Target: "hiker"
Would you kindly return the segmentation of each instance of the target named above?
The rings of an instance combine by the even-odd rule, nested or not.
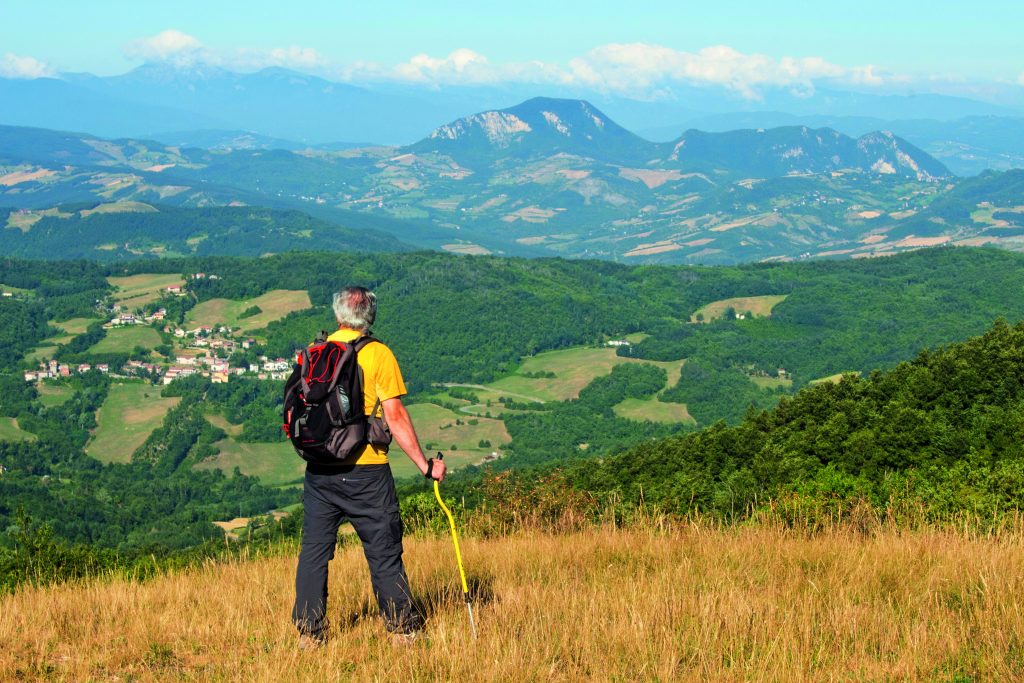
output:
[[[395,485],[388,461],[387,448],[370,443],[336,464],[307,463],[303,493],[304,518],[301,549],[298,561],[293,620],[300,632],[300,647],[316,647],[326,640],[327,627],[326,612],[329,561],[333,558],[339,525],[347,517],[360,538],[369,567],[373,590],[387,628],[396,644],[413,641],[423,625],[421,616],[414,607],[403,562],[402,527]],[[425,477],[442,481],[447,470],[443,460],[425,458],[402,398],[407,392],[396,358],[387,346],[375,339],[362,346],[356,343],[358,366],[363,375],[364,410],[371,428],[383,426]],[[339,328],[326,340],[348,343],[369,335],[376,316],[376,297],[368,288],[346,287],[333,296],[333,307]]]

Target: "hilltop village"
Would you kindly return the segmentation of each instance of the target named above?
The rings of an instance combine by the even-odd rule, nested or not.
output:
[[[24,380],[33,382],[95,371],[117,377],[147,377],[166,386],[178,379],[199,375],[210,379],[211,383],[227,383],[232,376],[245,376],[261,380],[285,380],[291,369],[291,360],[283,358],[271,358],[265,355],[245,354],[243,358],[238,352],[259,350],[258,339],[226,325],[199,325],[191,328],[173,323],[161,324],[168,320],[167,306],[133,308],[129,303],[97,302],[97,307],[108,319],[102,326],[104,330],[140,326],[149,326],[160,331],[163,339],[174,340],[163,348],[171,353],[149,355],[160,357],[149,360],[129,359],[120,367],[113,367],[108,363],[64,363],[56,359],[40,360],[37,369],[24,372]],[[183,297],[189,294],[187,284],[163,287],[160,293],[162,298]],[[192,280],[220,278],[200,272],[189,275]]]

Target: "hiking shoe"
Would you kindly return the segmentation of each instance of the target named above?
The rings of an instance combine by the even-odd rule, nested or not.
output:
[[[323,647],[326,643],[326,638],[322,637],[313,636],[305,634],[299,634],[298,647],[301,650],[315,650]]]

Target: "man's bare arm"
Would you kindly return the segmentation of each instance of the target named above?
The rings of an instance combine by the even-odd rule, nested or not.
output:
[[[410,416],[400,398],[392,398],[382,402],[385,419],[396,442],[418,468],[421,473],[425,475],[427,471],[427,459],[423,453]],[[441,460],[434,460],[432,472],[432,478],[442,481],[445,475],[446,469],[445,463]]]

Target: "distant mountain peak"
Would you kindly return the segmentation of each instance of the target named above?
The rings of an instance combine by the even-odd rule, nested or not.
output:
[[[416,151],[435,151],[463,158],[484,159],[489,152],[504,151],[521,156],[567,154],[597,158],[620,158],[624,153],[627,158],[650,158],[654,153],[655,146],[618,125],[586,100],[534,97],[510,108],[485,111],[465,117],[436,128],[427,139],[410,147]]]
[[[507,146],[512,138],[521,133],[531,132],[532,128],[524,121],[513,114],[502,111],[488,111],[469,116],[439,127],[431,133],[430,138],[444,140],[457,140],[473,133],[478,130],[492,143],[496,146]]]

